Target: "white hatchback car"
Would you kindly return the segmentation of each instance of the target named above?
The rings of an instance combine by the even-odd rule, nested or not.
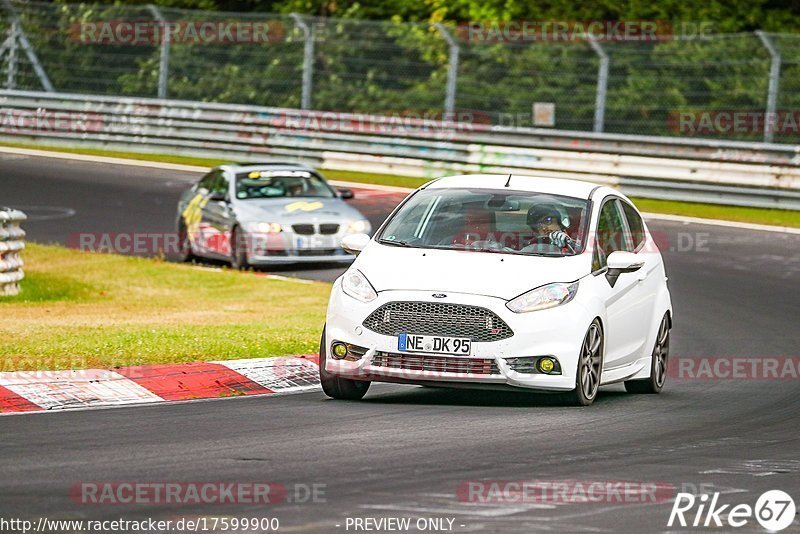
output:
[[[590,405],[596,398],[598,386],[623,381],[628,392],[659,393],[665,384],[672,312],[662,257],[639,212],[627,198],[612,188],[579,181],[520,176],[468,175],[437,179],[414,191],[393,212],[372,239],[362,233],[344,238],[343,247],[358,258],[333,286],[320,348],[320,377],[324,393],[336,399],[360,399],[373,381],[452,387],[509,387],[563,393],[573,404]]]

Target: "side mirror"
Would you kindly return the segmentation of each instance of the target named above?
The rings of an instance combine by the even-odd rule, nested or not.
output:
[[[218,192],[211,192],[208,197],[209,201],[216,201],[218,202],[227,200],[226,199],[226,194],[223,192],[216,191]]]
[[[614,287],[619,276],[624,273],[631,273],[639,270],[644,264],[643,260],[634,253],[625,251],[617,251],[610,253],[607,259],[607,268],[606,277],[611,287]]]
[[[370,240],[370,238],[367,234],[359,233],[345,236],[342,240],[342,248],[347,252],[356,256],[366,247]]]
[[[352,190],[344,188],[339,188],[341,189],[337,189],[338,194],[340,198],[345,199],[350,199],[354,198],[354,194]]]

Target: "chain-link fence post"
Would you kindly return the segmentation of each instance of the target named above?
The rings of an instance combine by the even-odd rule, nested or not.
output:
[[[460,49],[458,43],[442,23],[436,23],[436,27],[449,46],[449,57],[447,82],[444,106],[445,116],[449,119],[453,118],[455,107],[459,58]]]
[[[290,15],[303,34],[304,42],[304,47],[302,77],[301,109],[306,110],[311,108],[311,98],[313,86],[314,34],[313,28],[308,25],[298,13],[291,13]]]
[[[160,29],[160,47],[159,76],[157,92],[158,98],[167,99],[169,67],[170,43],[170,31],[166,20],[159,9],[154,5],[151,4],[147,6],[155,18],[159,21]]]
[[[775,118],[781,66],[781,55],[768,36],[761,29],[755,32],[770,54],[771,60],[767,101],[766,110],[766,114],[763,121],[764,127],[764,142],[769,143],[773,141]]]
[[[18,55],[17,54],[19,26],[17,21],[13,21],[9,31],[9,36],[6,41],[4,46],[7,46],[8,55],[6,65],[7,63],[7,70],[6,89],[12,90],[16,88],[16,79]]]
[[[604,131],[604,120],[607,95],[607,90],[609,67],[609,56],[593,36],[587,35],[588,42],[599,58],[598,77],[597,82],[594,120],[593,131],[599,133]]]
[[[54,88],[50,80],[40,62],[22,27],[19,16],[16,9],[9,0],[3,0],[3,4],[12,21],[12,26],[16,23],[16,38],[15,42],[18,42],[28,59],[45,91],[50,92],[54,92]]]

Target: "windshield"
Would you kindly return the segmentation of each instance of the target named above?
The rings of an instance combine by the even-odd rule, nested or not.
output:
[[[306,171],[254,171],[247,173],[236,175],[236,198],[241,200],[288,197],[303,197],[332,198],[336,196],[332,188],[320,177]]]
[[[387,245],[532,255],[560,256],[578,254],[584,248],[589,205],[587,200],[563,196],[530,192],[477,189],[434,189],[421,190],[408,200],[394,215],[382,231],[378,241]]]

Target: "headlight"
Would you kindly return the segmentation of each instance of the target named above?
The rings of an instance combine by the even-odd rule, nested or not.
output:
[[[255,232],[266,233],[281,233],[282,229],[279,223],[259,222],[250,224],[250,230]]]
[[[342,282],[342,290],[348,295],[362,302],[370,302],[377,298],[377,293],[364,275],[358,269],[352,269],[345,272]]]
[[[368,233],[371,228],[371,226],[368,220],[356,220],[351,223],[348,228],[347,233]]]
[[[577,292],[578,286],[578,281],[571,284],[561,283],[553,283],[545,285],[527,292],[509,301],[506,305],[510,310],[516,313],[521,313],[528,312],[550,308],[564,304],[572,300]]]

